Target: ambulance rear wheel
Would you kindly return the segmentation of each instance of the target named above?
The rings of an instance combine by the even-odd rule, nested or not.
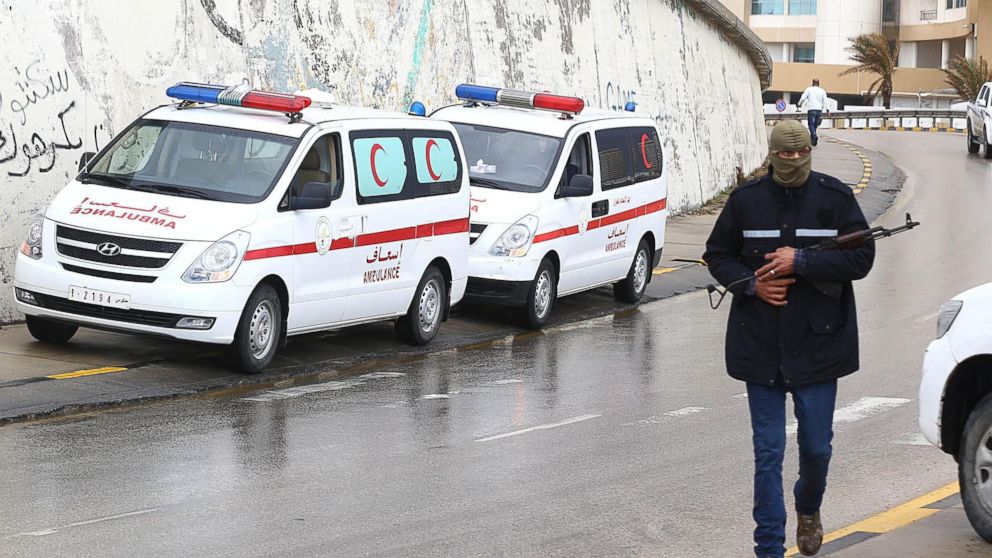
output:
[[[975,531],[988,542],[992,543],[992,394],[989,394],[975,406],[968,418],[961,441],[958,461],[959,471],[959,482],[962,501],[968,518]]]
[[[262,372],[272,360],[277,350],[282,333],[281,329],[283,324],[281,302],[277,292],[270,284],[260,284],[249,298],[244,309],[235,334],[234,341],[230,347],[234,367],[245,374],[257,374]]]
[[[34,316],[26,315],[26,324],[30,334],[39,341],[49,343],[64,343],[70,340],[78,330],[77,326],[57,322]]]
[[[540,329],[547,321],[555,304],[557,297],[557,279],[554,266],[548,259],[543,260],[531,285],[525,307],[518,309],[518,317],[523,327],[530,329]]]
[[[613,285],[615,298],[620,301],[630,303],[636,303],[642,298],[647,286],[651,271],[651,253],[647,241],[642,239],[639,244],[630,268],[625,279]]]
[[[430,343],[439,330],[448,298],[445,279],[439,269],[431,265],[425,272],[418,286],[417,290],[406,315],[396,320],[395,329],[398,337],[406,343],[417,346],[424,346]]]
[[[972,154],[977,154],[981,146],[976,140],[972,131],[971,126],[969,123],[967,126],[967,138],[968,152]]]

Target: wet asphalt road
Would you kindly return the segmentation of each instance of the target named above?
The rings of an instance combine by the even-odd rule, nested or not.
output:
[[[66,555],[486,556],[747,556],[750,551],[750,434],[743,386],[723,374],[722,343],[726,311],[710,312],[703,292],[656,302],[619,314],[467,348],[412,357],[344,378],[331,376],[312,385],[227,392],[0,428],[0,556]],[[842,382],[830,485],[823,509],[827,531],[839,528],[955,480],[953,460],[919,441],[915,419],[919,368],[941,303],[963,289],[992,279],[992,218],[992,165],[965,152],[963,136],[902,133],[835,133],[838,137],[893,155],[909,177],[904,191],[881,223],[895,226],[907,209],[925,226],[880,244],[874,272],[857,286],[862,334],[862,371]],[[794,435],[785,467],[788,482],[796,470]]]

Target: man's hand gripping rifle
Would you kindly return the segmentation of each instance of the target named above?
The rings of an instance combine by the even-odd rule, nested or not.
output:
[[[871,241],[892,236],[913,229],[921,224],[912,220],[907,212],[905,224],[890,229],[880,226],[849,233],[825,240],[804,249],[814,251],[858,248]],[[719,307],[730,288],[751,280],[753,277],[749,276],[733,282],[725,288],[712,284],[707,286],[711,306],[714,310]],[[818,290],[832,298],[840,299],[843,289],[843,283],[810,281]]]

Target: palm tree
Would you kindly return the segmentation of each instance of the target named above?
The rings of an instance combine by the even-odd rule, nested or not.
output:
[[[955,89],[961,98],[967,100],[975,100],[983,84],[992,80],[992,72],[987,61],[982,56],[977,59],[967,59],[957,54],[949,63],[949,68],[944,70],[946,83]]]
[[[851,58],[858,64],[841,73],[840,76],[862,72],[875,74],[879,77],[868,87],[866,98],[873,101],[877,94],[882,94],[884,108],[891,108],[891,100],[893,89],[893,77],[896,71],[899,52],[899,43],[897,42],[890,46],[888,39],[880,33],[872,33],[860,35],[851,39],[851,44],[847,49],[851,54]]]

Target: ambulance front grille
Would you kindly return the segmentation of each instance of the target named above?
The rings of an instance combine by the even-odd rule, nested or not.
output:
[[[165,266],[182,245],[182,242],[175,242],[115,235],[96,231],[91,231],[58,225],[56,229],[56,246],[59,254],[74,259],[116,266],[147,269],[159,269]],[[100,251],[99,248],[108,244],[117,246],[116,254],[111,255]]]

